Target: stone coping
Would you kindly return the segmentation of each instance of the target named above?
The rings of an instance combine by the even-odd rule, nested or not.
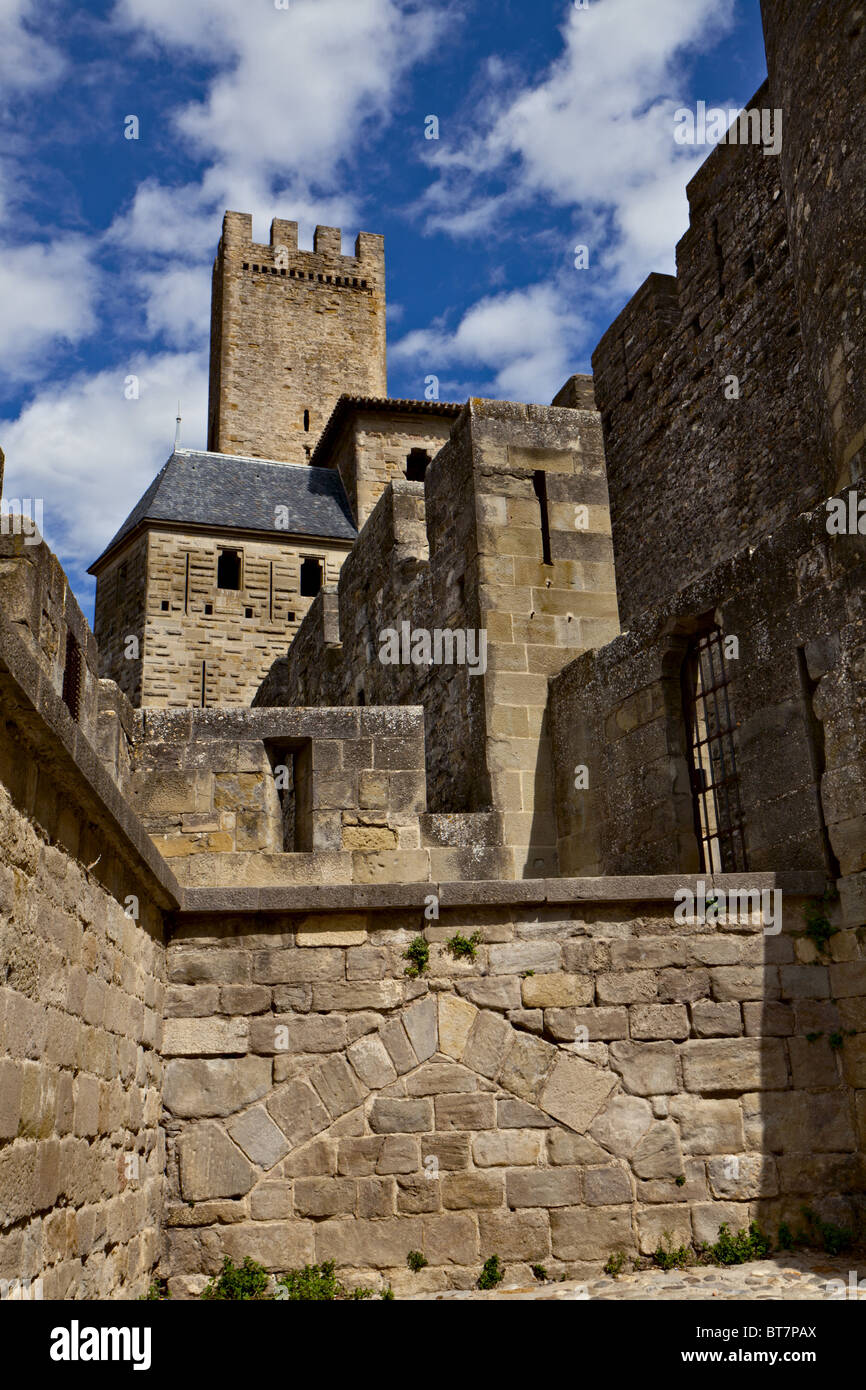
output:
[[[67,772],[75,788],[82,811],[91,818],[131,857],[159,907],[173,911],[181,905],[182,889],[98,755],[53,688],[47,672],[14,629],[14,624],[0,611],[0,685],[3,689],[4,712],[61,772]]]
[[[795,897],[821,896],[827,884],[824,874],[819,871],[718,875],[670,875],[517,880],[481,880],[445,883],[426,882],[411,884],[290,886],[237,888],[225,887],[184,888],[181,909],[183,915],[355,911],[386,909],[423,908],[433,895],[442,907],[533,905],[558,905],[583,902],[599,903],[672,901],[677,891],[684,888],[697,893],[699,883],[719,891],[776,889]]]

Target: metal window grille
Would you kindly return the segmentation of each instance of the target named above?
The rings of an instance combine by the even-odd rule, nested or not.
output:
[[[736,726],[732,706],[732,678],[725,656],[723,635],[717,627],[698,635],[690,645],[683,671],[683,698],[689,741],[691,783],[696,833],[700,849],[702,872],[743,872],[747,870],[743,820],[736,763]]]
[[[74,721],[79,722],[81,706],[83,667],[81,649],[77,640],[71,631],[67,631],[65,661],[62,690],[62,699]]]

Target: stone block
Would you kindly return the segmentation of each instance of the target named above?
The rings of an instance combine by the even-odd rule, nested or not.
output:
[[[422,1240],[421,1218],[417,1216],[400,1216],[391,1218],[367,1220],[345,1219],[325,1220],[315,1227],[315,1260],[319,1263],[333,1259],[339,1266],[366,1269],[380,1269],[405,1265],[407,1250],[420,1248]]]
[[[479,1011],[470,1003],[452,995],[440,994],[438,998],[438,1025],[439,1051],[457,1060],[461,1058],[468,1038]]]
[[[402,1022],[419,1062],[425,1061],[438,1050],[438,1011],[435,997],[429,996],[413,1004],[403,1011]]]
[[[498,1077],[499,1085],[528,1102],[536,1102],[542,1084],[557,1056],[557,1049],[531,1035],[517,1034],[502,1064]]]
[[[538,1095],[538,1103],[541,1108],[565,1125],[579,1133],[584,1133],[592,1122],[617,1084],[615,1074],[600,1069],[572,1055],[559,1053]]]
[[[524,1209],[519,1211],[500,1212],[487,1210],[479,1212],[478,1221],[482,1257],[495,1252],[504,1260],[525,1260],[538,1261],[550,1255],[550,1242],[549,1219],[546,1211],[530,1209]]]
[[[787,1085],[787,1066],[783,1043],[776,1039],[738,1039],[693,1040],[684,1044],[682,1049],[684,1082],[686,1090],[703,1093],[781,1089]]]
[[[539,1163],[543,1149],[543,1136],[541,1131],[531,1130],[488,1131],[477,1135],[472,1142],[472,1157],[477,1168],[531,1166]]]
[[[416,1172],[420,1165],[420,1147],[418,1139],[398,1134],[385,1134],[381,1153],[376,1166],[376,1174],[396,1174]]]
[[[636,1040],[683,1040],[689,1036],[690,1026],[687,1007],[683,1004],[655,1004],[653,1005],[634,1005],[630,1011],[630,1023],[631,1037]]]
[[[478,1235],[475,1219],[469,1212],[454,1211],[438,1215],[424,1216],[422,1225],[423,1233],[422,1249],[431,1266],[456,1265],[473,1265],[479,1257]]]
[[[334,1055],[317,1067],[310,1075],[311,1083],[321,1098],[330,1114],[331,1118],[335,1119],[361,1104],[368,1093],[368,1088],[360,1081],[343,1056]]]
[[[592,1139],[618,1157],[630,1157],[653,1123],[652,1107],[647,1100],[632,1095],[615,1095],[610,1099],[592,1124],[589,1132]]]
[[[703,1155],[716,1154],[735,1154],[741,1152],[744,1146],[743,1118],[740,1104],[734,1099],[707,1100],[692,1096],[679,1096],[670,1101],[670,1115],[678,1123],[682,1147],[687,1154]]]
[[[740,1004],[736,1002],[727,1002],[721,1003],[704,1000],[692,1005],[691,1013],[693,1029],[697,1037],[737,1036],[743,1032],[743,1023]],[[746,1004],[745,1008],[754,1007]]]
[[[401,1021],[397,1019],[386,1022],[380,1029],[379,1035],[388,1053],[397,1074],[402,1075],[417,1066],[418,1060]]]
[[[467,1131],[494,1129],[496,1122],[496,1098],[490,1094],[460,1094],[456,1095],[440,1095],[435,1098],[436,1131],[462,1130]],[[427,1129],[432,1129],[433,1125],[428,1125]]]
[[[554,1122],[551,1117],[535,1106],[520,1100],[508,1098],[497,1099],[497,1124],[499,1128],[553,1128]]]
[[[267,1100],[267,1108],[271,1116],[282,1130],[291,1146],[295,1148],[318,1133],[329,1125],[331,1117],[316,1092],[305,1081],[293,1080],[280,1088]]]
[[[246,1019],[204,1018],[169,1018],[164,1021],[162,1053],[165,1057],[244,1054],[248,1051],[250,1024]]]
[[[597,998],[599,1003],[605,1005],[632,1004],[654,1000],[657,995],[657,982],[655,974],[650,971],[628,971],[630,972],[600,974],[596,981]]]
[[[212,1121],[205,1121],[186,1129],[177,1142],[180,1188],[185,1201],[200,1201],[216,1198],[241,1196],[250,1190],[255,1179],[255,1171],[246,1158],[218,1124]]]
[[[611,1164],[602,1166],[585,1168],[583,1176],[584,1186],[584,1201],[591,1206],[604,1206],[608,1207],[631,1202],[633,1197],[631,1180],[625,1168]]]
[[[318,1011],[339,1011],[393,1009],[403,1002],[404,990],[402,981],[396,980],[376,981],[337,981],[313,984],[313,1008]]]
[[[371,1034],[356,1041],[347,1050],[347,1057],[364,1086],[370,1089],[379,1089],[396,1080],[397,1074],[385,1045],[377,1034]]]
[[[378,1134],[407,1134],[428,1132],[433,1129],[433,1106],[431,1100],[424,1098],[413,1099],[387,1098],[379,1096],[374,1099],[370,1108],[368,1120],[371,1129]]]
[[[433,1060],[424,1064],[406,1079],[407,1094],[411,1096],[420,1096],[465,1093],[474,1092],[478,1089],[477,1078],[473,1072],[461,1066]]]
[[[660,1248],[678,1248],[683,1245],[690,1247],[692,1240],[692,1225],[689,1206],[685,1205],[668,1205],[660,1204],[642,1208],[637,1215],[639,1249],[642,1254],[651,1254]]]
[[[677,1127],[669,1121],[661,1121],[654,1124],[638,1143],[631,1157],[631,1165],[637,1176],[643,1179],[676,1177],[683,1173],[683,1162]]]
[[[514,1030],[506,1021],[493,1014],[479,1012],[476,1018],[464,1048],[463,1063],[486,1078],[493,1079],[498,1075],[506,1055],[514,1040]]]
[[[353,1179],[329,1176],[322,1177],[296,1178],[293,1186],[294,1205],[296,1214],[320,1219],[325,1217],[336,1216],[354,1212],[356,1200],[356,1184]]]
[[[491,1171],[445,1172],[440,1179],[443,1207],[452,1210],[494,1208],[503,1206],[505,1190],[505,1179],[502,1173]]]
[[[270,1117],[264,1107],[259,1105],[230,1121],[227,1128],[229,1134],[251,1161],[266,1170],[272,1168],[290,1149],[282,1131]]]
[[[550,1213],[551,1245],[553,1255],[558,1259],[572,1261],[604,1261],[611,1253],[621,1250],[628,1254],[635,1251],[635,1239],[632,1232],[631,1212],[628,1207],[619,1206],[610,1208],[592,1208],[578,1207],[553,1209]]]

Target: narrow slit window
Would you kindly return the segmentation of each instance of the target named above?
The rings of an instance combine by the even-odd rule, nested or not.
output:
[[[700,851],[702,872],[744,872],[748,869],[736,758],[736,724],[733,713],[732,677],[725,655],[723,635],[717,626],[695,637],[690,645],[683,668],[683,700],[689,746],[691,784],[696,834]]]
[[[314,557],[304,557],[300,567],[300,591],[302,597],[316,597],[322,586],[322,561]]]
[[[546,472],[538,470],[534,473],[533,482],[535,494],[539,504],[542,540],[543,564],[552,564]]]
[[[304,411],[303,422],[304,420],[304,431],[309,433],[310,425],[310,413],[308,409]]]
[[[224,590],[231,590],[238,591],[241,587],[241,576],[242,560],[240,550],[225,550],[219,551],[217,569],[217,588]]]

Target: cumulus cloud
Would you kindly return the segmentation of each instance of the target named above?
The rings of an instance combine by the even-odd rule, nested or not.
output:
[[[420,372],[441,376],[464,369],[480,377],[484,384],[475,388],[496,397],[547,403],[572,370],[583,333],[583,322],[559,287],[552,285],[535,285],[527,288],[488,296],[471,306],[452,333],[441,323],[408,334],[390,349],[390,361],[417,365]]]
[[[79,594],[90,588],[83,571],[97,557],[172,451],[178,398],[182,402],[184,444],[204,448],[206,433],[207,370],[203,356],[191,353],[167,353],[155,357],[141,356],[116,368],[71,378],[61,384],[42,388],[15,420],[0,421],[0,435],[6,455],[5,498],[43,498],[45,539],[63,557]],[[138,377],[139,399],[126,399],[125,380],[132,374]]]
[[[45,8],[35,0],[0,0],[0,104],[6,104],[6,98],[14,92],[44,86],[57,80],[64,68],[63,56],[56,47],[44,38],[40,31],[44,29],[46,17]]]
[[[569,6],[562,30],[563,50],[537,82],[501,90],[494,109],[488,109],[481,126],[474,115],[461,148],[428,156],[441,176],[420,205],[430,228],[460,234],[477,232],[485,210],[492,221],[500,212],[501,198],[478,199],[478,182],[496,175],[507,177],[512,206],[527,208],[539,200],[609,219],[611,239],[602,252],[611,292],[634,287],[650,270],[672,269],[673,247],[687,224],[686,184],[708,152],[684,150],[673,143],[674,111],[680,106],[689,51],[715,43],[732,26],[735,0],[600,0],[584,11]]]
[[[59,341],[74,345],[92,332],[96,325],[94,305],[98,276],[92,262],[93,244],[85,238],[70,236],[49,242],[5,247],[0,250],[0,302],[3,306],[3,331],[0,337],[0,370],[11,380],[29,380],[44,375],[50,364],[50,354]]]

